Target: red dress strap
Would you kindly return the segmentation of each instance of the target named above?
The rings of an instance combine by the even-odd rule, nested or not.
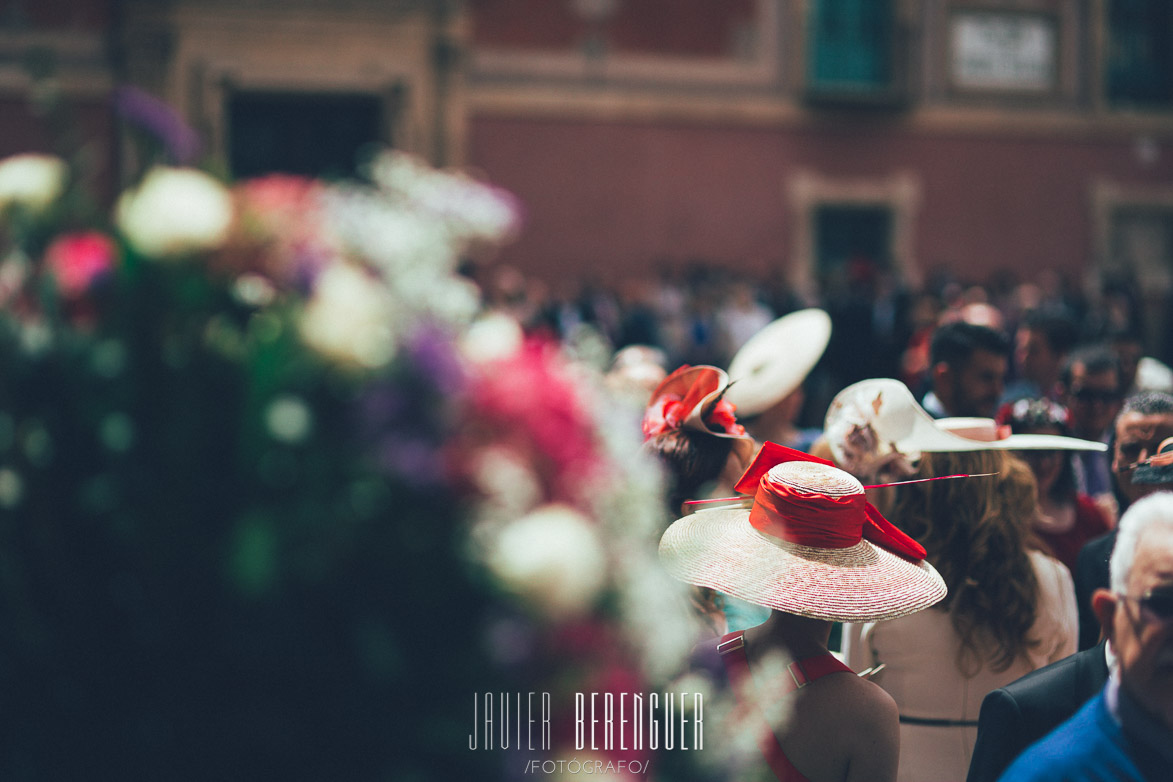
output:
[[[740,707],[753,714],[759,723],[761,750],[769,767],[780,782],[808,782],[807,778],[789,761],[777,737],[753,696],[752,677],[744,647],[744,630],[724,635],[718,644],[717,650],[723,662]],[[782,680],[782,692],[778,695],[783,696],[829,674],[844,672],[852,672],[850,668],[828,653],[793,662],[787,667],[791,678]]]

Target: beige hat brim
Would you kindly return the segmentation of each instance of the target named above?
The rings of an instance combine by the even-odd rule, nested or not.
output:
[[[938,572],[927,562],[912,563],[865,540],[846,549],[825,549],[798,545],[762,534],[749,523],[747,508],[701,510],[674,522],[662,536],[659,548],[661,562],[673,577],[783,612],[830,621],[878,621],[907,615],[931,606],[945,597],[947,589]]]
[[[726,398],[735,405],[739,416],[748,417],[764,412],[798,388],[820,359],[828,344],[832,328],[830,316],[821,309],[811,308],[791,313],[776,320],[761,329],[739,349],[730,364],[728,372],[731,382]]]
[[[920,453],[941,452],[968,452],[988,450],[1043,450],[1106,451],[1106,444],[1057,435],[1017,434],[994,440],[975,440],[953,433],[921,407],[906,385],[897,380],[886,378],[862,380],[845,388],[832,400],[823,426],[836,463],[845,464],[845,455],[838,436],[844,429],[845,416],[857,415],[861,410],[875,432],[878,443],[916,459]]]

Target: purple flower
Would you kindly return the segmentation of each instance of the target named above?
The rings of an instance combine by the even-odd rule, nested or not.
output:
[[[137,87],[123,86],[115,89],[114,102],[116,113],[126,121],[151,133],[162,143],[174,164],[184,166],[192,164],[200,154],[202,144],[198,135],[171,106]]]
[[[451,334],[437,324],[424,324],[412,334],[407,350],[412,362],[435,386],[437,391],[443,395],[455,395],[466,387],[467,379],[458,357]]]

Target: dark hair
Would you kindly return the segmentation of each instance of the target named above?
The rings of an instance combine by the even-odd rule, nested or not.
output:
[[[1098,374],[1112,370],[1120,381],[1120,368],[1118,356],[1110,346],[1100,343],[1079,347],[1070,353],[1061,370],[1060,381],[1065,388],[1070,388],[1073,369],[1076,365],[1082,365],[1086,374]]]
[[[1056,306],[1049,306],[1028,311],[1022,324],[1025,328],[1043,335],[1051,350],[1058,354],[1066,354],[1076,346],[1079,336],[1079,328],[1074,318],[1066,307]]]
[[[1003,333],[988,327],[961,321],[955,321],[936,327],[932,337],[930,347],[930,362],[934,365],[942,362],[951,366],[960,366],[967,362],[975,350],[983,350],[1008,357],[1010,349],[1010,339]]]
[[[676,515],[684,502],[697,498],[706,484],[716,481],[724,469],[733,445],[734,439],[714,436],[702,432],[676,428],[655,436],[644,445],[657,456],[668,470],[668,488],[667,497],[670,512]]]
[[[1107,458],[1112,462],[1116,451],[1117,429],[1121,416],[1130,413],[1137,413],[1144,416],[1163,414],[1173,412],[1173,395],[1158,391],[1144,391],[1130,396],[1125,399],[1117,416],[1109,430]],[[1130,505],[1130,501],[1119,485],[1119,481],[1114,479],[1111,484],[1112,492],[1121,513]]]
[[[1144,341],[1144,336],[1139,328],[1125,325],[1112,328],[1108,332],[1106,340],[1114,345],[1125,342],[1143,345]]]
[[[1173,395],[1159,391],[1143,391],[1128,397],[1124,401],[1116,420],[1119,421],[1120,417],[1127,413],[1137,413],[1145,416],[1165,414],[1173,412]]]

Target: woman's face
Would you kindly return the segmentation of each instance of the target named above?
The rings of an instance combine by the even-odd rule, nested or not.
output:
[[[1015,452],[1015,455],[1029,466],[1038,484],[1038,492],[1040,497],[1046,497],[1059,478],[1063,468],[1063,451],[1028,450]],[[1039,426],[1023,429],[1021,433],[1057,435],[1063,434],[1059,427],[1045,426]]]

